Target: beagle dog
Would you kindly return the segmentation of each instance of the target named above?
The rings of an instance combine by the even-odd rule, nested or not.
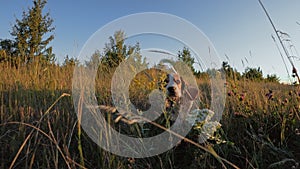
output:
[[[173,109],[173,107],[179,105],[183,97],[184,98],[190,100],[195,100],[195,99],[198,95],[198,89],[195,88],[188,85],[179,74],[175,73],[169,73],[171,74],[167,74],[165,81],[166,87],[165,85],[166,91],[166,103],[165,105],[167,110]]]
[[[166,102],[166,107],[167,109],[172,107],[176,104],[174,103],[179,103],[180,99],[182,96],[184,84],[183,79],[178,75],[180,74],[167,74],[167,76],[165,80],[166,88],[166,97],[167,95]]]

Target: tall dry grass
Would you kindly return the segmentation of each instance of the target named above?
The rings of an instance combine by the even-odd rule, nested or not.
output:
[[[228,81],[225,85],[227,92],[226,107],[221,121],[222,127],[215,135],[216,138],[200,145],[212,151],[210,152],[205,151],[185,141],[169,151],[153,157],[141,159],[135,159],[116,156],[99,148],[78,126],[77,117],[74,110],[72,97],[67,97],[71,92],[73,69],[71,65],[65,66],[49,65],[45,67],[39,67],[34,70],[29,66],[16,69],[1,63],[0,68],[0,146],[0,168],[129,168],[135,169],[144,168],[195,168],[219,168],[223,166],[211,152],[213,152],[242,168],[299,168],[300,154],[298,150],[300,146],[299,139],[300,135],[299,110],[300,89],[296,86],[291,86],[274,83],[253,82],[244,80],[240,81]],[[140,74],[132,81],[131,86],[137,90],[132,90],[130,96],[134,104],[147,108],[147,94],[156,87],[159,80],[153,71],[146,74]],[[112,105],[109,80],[113,72],[100,73],[99,73],[96,85],[96,96],[100,104]],[[209,108],[210,99],[210,84],[208,80],[202,79],[197,79],[200,91],[201,102],[199,106],[203,108]],[[197,132],[191,131],[187,137],[191,140],[197,140]],[[140,132],[137,126],[127,126],[134,132]],[[225,163],[228,168],[231,166]]]

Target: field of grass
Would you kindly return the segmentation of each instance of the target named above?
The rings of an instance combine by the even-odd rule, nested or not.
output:
[[[296,86],[284,85],[276,83],[253,82],[245,79],[238,81],[232,81],[228,80],[224,86],[227,90],[226,105],[221,122],[222,126],[215,134],[215,138],[199,145],[211,150],[208,152],[186,141],[183,142],[167,152],[153,157],[138,159],[120,157],[105,151],[96,145],[79,126],[75,112],[71,95],[73,66],[60,66],[50,65],[46,67],[19,67],[19,69],[12,68],[5,64],[0,64],[0,168],[98,168],[121,169],[139,169],[143,168],[163,169],[167,168],[176,169],[219,168],[225,167],[232,168],[232,166],[224,162],[224,167],[217,157],[217,155],[229,161],[240,168],[299,168],[300,152],[300,88]],[[107,105],[112,105],[109,91],[110,85],[106,79],[97,82],[96,90],[99,103]],[[146,90],[150,90],[155,87],[156,81],[147,83],[148,89],[143,85],[146,80],[142,77],[136,78],[133,84],[145,90],[136,93],[132,92],[131,96],[132,100],[141,101],[143,95],[147,94]],[[197,79],[201,95],[201,107],[209,109],[209,82],[204,79]],[[191,140],[196,140],[197,135],[191,131],[187,137]],[[129,129],[135,129],[135,125],[131,125]],[[102,74],[101,79],[108,77]]]

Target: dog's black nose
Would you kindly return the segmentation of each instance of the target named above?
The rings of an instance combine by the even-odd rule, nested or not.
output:
[[[173,87],[168,87],[168,92],[172,94],[176,93],[175,92],[175,88]]]

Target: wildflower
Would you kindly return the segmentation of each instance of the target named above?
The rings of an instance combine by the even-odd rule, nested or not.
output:
[[[196,110],[192,110],[188,115],[188,116],[186,120],[191,124],[195,125],[197,121],[198,122],[209,122],[214,115],[214,112],[208,109],[194,109]]]
[[[128,160],[127,158],[128,162],[132,164],[133,163],[135,163],[135,159],[133,158],[128,158]]]
[[[273,94],[272,90],[268,90],[270,91],[265,95],[268,99],[269,100],[273,98]]]
[[[238,112],[234,112],[234,115],[238,116],[243,113]]]
[[[284,101],[281,101],[281,105],[284,106],[290,101],[286,98],[285,97]]]
[[[221,125],[219,122],[211,120],[214,115],[214,112],[208,109],[195,109],[190,112],[186,120],[187,120],[187,122],[193,125],[194,129],[199,131],[200,132],[198,136],[198,142],[201,143],[205,141],[205,140],[209,138],[213,138],[213,136],[217,129],[221,127]]]
[[[237,117],[241,117],[248,118],[248,116],[240,112],[234,112],[234,115]]]
[[[272,93],[268,93],[265,95],[268,99],[268,100],[272,99],[273,96]]]
[[[245,94],[243,93],[241,93],[239,99],[241,101],[243,101],[245,98]]]
[[[129,158],[127,159],[129,163],[128,166],[130,169],[132,169],[134,164],[135,164],[135,159],[133,158]]]

